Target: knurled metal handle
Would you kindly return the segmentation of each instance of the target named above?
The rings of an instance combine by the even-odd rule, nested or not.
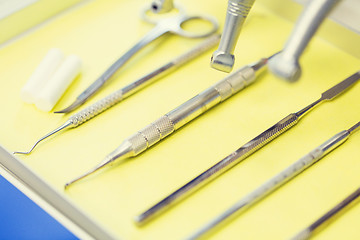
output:
[[[221,98],[221,102],[225,100],[233,95],[250,84],[255,80],[256,76],[254,69],[248,66],[245,66],[227,77],[223,80],[215,84],[213,87],[219,94]]]
[[[175,131],[175,129],[174,125],[168,117],[167,115],[164,115],[157,120],[147,126],[128,138],[127,141],[131,142],[132,143],[134,154],[136,155],[144,151],[170,134]]]
[[[119,90],[115,92],[102,99],[88,107],[73,115],[68,119],[73,123],[72,127],[76,127],[80,125],[101,113],[119,102],[123,99],[123,95],[122,90]]]

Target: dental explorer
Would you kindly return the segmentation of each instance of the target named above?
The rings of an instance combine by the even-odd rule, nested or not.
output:
[[[141,78],[118,90],[114,92],[109,95],[86,108],[71,116],[64,124],[59,127],[38,140],[28,152],[14,152],[14,154],[29,154],[36,147],[38,143],[58,132],[64,129],[70,128],[74,128],[86,122],[92,118],[98,115],[128,97],[135,93],[146,86],[154,82],[160,78],[179,68],[181,66],[205,52],[216,45],[219,41],[220,35],[216,34],[211,36],[206,39],[201,43],[189,51],[183,54]]]
[[[311,238],[316,232],[320,231],[321,227],[325,227],[331,220],[351,205],[358,201],[360,198],[360,188],[359,188],[351,194],[333,208],[326,213],[309,226],[305,229],[292,238],[290,239],[295,240],[305,240]]]
[[[153,145],[174,132],[197,117],[218,104],[229,98],[252,83],[256,80],[256,73],[266,65],[268,58],[264,58],[251,65],[247,65],[210,87],[173,110],[163,116],[123,141],[121,145],[108,155],[107,155],[103,161],[91,170],[65,185],[65,188],[71,184],[87,176],[92,173],[117,160],[125,159],[136,156],[149,148]]]
[[[268,129],[220,161],[181,187],[147,210],[136,217],[135,222],[140,225],[145,223],[152,218],[184,199],[197,190],[239,163],[267,144],[298,123],[299,120],[308,112],[316,106],[324,101],[329,101],[333,99],[355,84],[360,78],[360,72],[357,72],[323,93],[319,99],[306,107],[297,112],[290,114]]]
[[[117,60],[96,80],[86,89],[81,93],[71,105],[64,109],[54,113],[67,113],[77,108],[85,102],[98,91],[101,89],[104,84],[110,80],[113,75],[131,59],[134,55],[151,42],[167,33],[170,33],[189,38],[201,38],[209,36],[216,32],[218,28],[217,21],[211,17],[205,16],[190,16],[186,15],[183,9],[177,6],[178,14],[174,16],[170,16],[158,19],[159,18],[153,18],[148,15],[148,9],[144,9],[142,12],[142,19],[155,25],[153,29],[152,29],[139,41],[123,55]],[[206,29],[198,33],[191,32],[183,28],[183,23],[193,21],[200,20],[207,21],[211,25],[211,29]]]
[[[232,70],[234,63],[234,51],[242,26],[244,23],[250,10],[253,5],[255,0],[229,0],[228,3],[227,13],[225,21],[224,28],[218,49],[213,54],[211,60],[211,67],[221,71],[228,72]]]
[[[273,192],[310,167],[325,156],[327,154],[345,142],[349,137],[352,133],[360,127],[360,122],[359,122],[348,130],[344,130],[338,133],[319,146],[317,147],[281,172],[244,197],[224,212],[197,231],[192,236],[187,239],[194,240],[199,238],[207,233],[212,229],[217,226],[222,222],[227,219],[228,219],[236,213],[239,213],[244,211]]]
[[[299,59],[302,53],[317,30],[325,18],[331,11],[341,0],[311,0],[308,4],[299,18],[282,52],[275,57],[269,61],[269,70],[277,76],[286,80],[291,81],[296,81],[300,77],[301,73],[301,69],[299,63]]]

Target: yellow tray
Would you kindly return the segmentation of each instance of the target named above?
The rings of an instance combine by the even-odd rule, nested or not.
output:
[[[128,136],[202,91],[227,75],[209,68],[210,51],[181,69],[145,89],[80,127],[62,133],[40,144],[30,156],[15,156],[49,184],[118,238],[127,239],[183,239],[265,181],[338,132],[348,128],[360,120],[360,85],[356,85],[349,91],[332,102],[324,103],[312,111],[295,127],[187,199],[146,226],[139,228],[133,224],[132,218],[229,154],[288,114],[297,111],[320,97],[322,92],[358,70],[360,66],[360,60],[319,38],[314,38],[301,60],[303,74],[300,81],[289,84],[267,73],[256,83],[197,119],[139,156],[107,169],[84,180],[64,191],[64,183],[92,168]],[[58,18],[32,33],[0,50],[0,99],[2,103],[2,114],[0,120],[0,144],[10,152],[17,150],[27,150],[37,139],[64,122],[68,116],[41,112],[31,105],[23,103],[19,96],[20,89],[49,49],[55,47],[80,56],[84,63],[82,74],[72,85],[55,107],[56,111],[67,106],[112,63],[154,26],[140,21],[139,11],[147,1],[94,0]],[[360,164],[359,157],[360,132],[345,144],[305,172],[214,234],[213,239],[287,239],[316,219],[360,185]],[[241,34],[236,50],[236,68],[280,50],[292,29],[292,23],[278,16],[257,2]],[[168,35],[154,43],[139,54],[98,94],[88,102],[86,106],[140,77],[196,45],[201,41]],[[360,205],[357,205],[318,235],[315,239],[359,239]],[[222,27],[227,5],[222,1],[181,1],[189,13],[212,14],[220,20]]]

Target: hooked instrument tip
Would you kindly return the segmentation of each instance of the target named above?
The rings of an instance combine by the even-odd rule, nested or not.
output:
[[[32,147],[29,151],[25,152],[17,151],[13,152],[13,154],[30,154],[37,145],[42,141],[56,133],[72,125],[74,123],[71,121],[66,121],[64,124],[52,131],[43,137],[38,140]]]

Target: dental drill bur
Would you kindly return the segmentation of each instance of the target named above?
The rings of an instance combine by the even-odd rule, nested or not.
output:
[[[29,151],[25,152],[12,152],[15,154],[29,154],[40,142],[58,132],[64,129],[73,128],[77,127],[86,122],[92,118],[100,114],[116,104],[140,90],[146,86],[154,82],[169,73],[175,70],[179,67],[185,64],[216,45],[219,41],[221,35],[215,34],[217,35],[210,36],[197,46],[173,60],[150,73],[126,86],[125,87],[114,92],[102,99],[86,108],[71,116],[64,124],[59,127],[38,140],[32,147]]]
[[[136,156],[180,128],[211,108],[232,96],[256,80],[256,73],[266,65],[268,58],[260,60],[254,64],[245,66],[194,97],[168,113],[158,119],[141,130],[137,132],[128,138],[117,148],[111,153],[99,164],[91,170],[65,185],[65,188],[74,183],[107,165],[117,160],[125,159]]]
[[[343,144],[350,136],[354,132],[360,127],[360,121],[348,130],[344,130],[338,133],[289,166],[278,174],[238,201],[224,212],[205,225],[190,237],[186,240],[193,240],[198,239],[203,236],[211,230],[216,227],[225,220],[228,219],[236,213],[237,214],[241,213],[258,202],[263,199],[310,167],[336,148]],[[299,240],[304,238],[294,238]]]
[[[184,185],[144,212],[139,215],[135,218],[135,223],[139,224],[145,224],[145,223],[187,197],[203,186],[210,182],[251,155],[282,134],[297,124],[300,119],[308,112],[316,106],[324,101],[329,101],[335,98],[355,84],[360,78],[360,72],[357,72],[323,93],[319,99],[301,110],[290,114],[268,129],[217,163]]]

